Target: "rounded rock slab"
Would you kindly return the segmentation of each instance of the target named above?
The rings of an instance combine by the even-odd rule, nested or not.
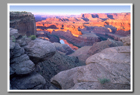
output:
[[[37,63],[41,61],[46,59],[47,58],[51,57],[55,54],[56,50],[55,46],[50,42],[45,40],[39,39],[37,37],[37,39],[30,41],[27,46],[24,47],[26,52],[30,58],[34,63]]]

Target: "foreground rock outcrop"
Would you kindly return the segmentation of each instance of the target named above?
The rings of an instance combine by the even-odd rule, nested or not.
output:
[[[17,29],[10,28],[11,32],[10,30],[10,87],[11,91],[13,89],[57,89],[57,87],[52,85],[50,81],[51,77],[52,77],[61,71],[73,68],[77,66],[85,65],[85,63],[81,63],[77,57],[70,57],[65,55],[65,53],[67,54],[74,51],[68,46],[57,43],[52,43],[46,40],[44,40],[37,38],[33,40],[30,38],[19,34]]]
[[[31,35],[36,35],[36,28],[35,19],[33,14],[29,12],[10,12],[10,27],[13,28],[17,29],[19,33],[19,34],[24,35],[30,36]]]
[[[46,81],[45,81],[44,77],[35,71],[35,66],[36,68],[37,63],[41,62],[46,59],[51,57],[55,54],[56,50],[54,45],[48,41],[47,41],[40,39],[31,40],[31,38],[26,37],[19,34],[17,29],[10,28],[10,89],[45,89],[46,85]]]
[[[98,53],[95,54],[89,57],[86,61],[87,66],[82,66],[70,69],[70,70],[63,71],[59,73],[52,78],[51,77],[51,81],[54,85],[59,86],[63,89],[130,89],[130,67],[130,46],[118,46],[120,47],[115,47],[107,48]]]

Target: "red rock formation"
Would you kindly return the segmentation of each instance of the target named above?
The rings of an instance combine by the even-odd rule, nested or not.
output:
[[[110,20],[106,20],[105,23],[108,23],[106,24],[111,25],[117,28],[117,32],[119,30],[129,31],[131,29],[130,24],[130,20],[122,19],[118,19],[114,20],[112,19],[108,19]]]
[[[98,13],[97,16],[98,14],[98,18],[108,18],[107,15],[108,14],[102,13]]]
[[[81,14],[81,17],[88,18],[92,18],[92,14],[88,13],[84,13],[86,14]]]
[[[81,29],[82,29],[86,27],[87,26],[93,26],[104,27],[106,25],[112,25],[112,26],[117,28],[113,33],[121,31],[119,30],[124,31],[130,31],[131,27],[129,26],[131,26],[130,17],[130,13],[96,13],[98,14],[92,13],[88,13],[84,14],[81,14],[81,17],[65,17],[55,18],[57,17],[48,18],[45,20],[41,20],[43,21],[36,22],[37,30],[38,31],[47,31],[51,33],[53,31],[63,31],[65,32],[69,30],[73,35],[73,36],[78,37],[80,36],[78,35],[82,35],[81,31],[78,30]],[[108,27],[109,32],[111,32],[113,31],[109,28]]]

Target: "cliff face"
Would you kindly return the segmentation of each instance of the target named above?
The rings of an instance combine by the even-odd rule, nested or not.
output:
[[[35,19],[33,14],[29,12],[10,12],[10,27],[13,28],[18,29],[19,34],[24,35],[26,34],[28,36],[32,35],[36,35],[36,28]]]

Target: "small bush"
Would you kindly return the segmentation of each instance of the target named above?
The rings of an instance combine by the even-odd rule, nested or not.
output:
[[[36,38],[36,36],[34,35],[32,35],[30,36],[31,40],[35,40]]]
[[[111,80],[104,78],[103,79],[99,79],[99,80],[101,84],[107,83]]]

